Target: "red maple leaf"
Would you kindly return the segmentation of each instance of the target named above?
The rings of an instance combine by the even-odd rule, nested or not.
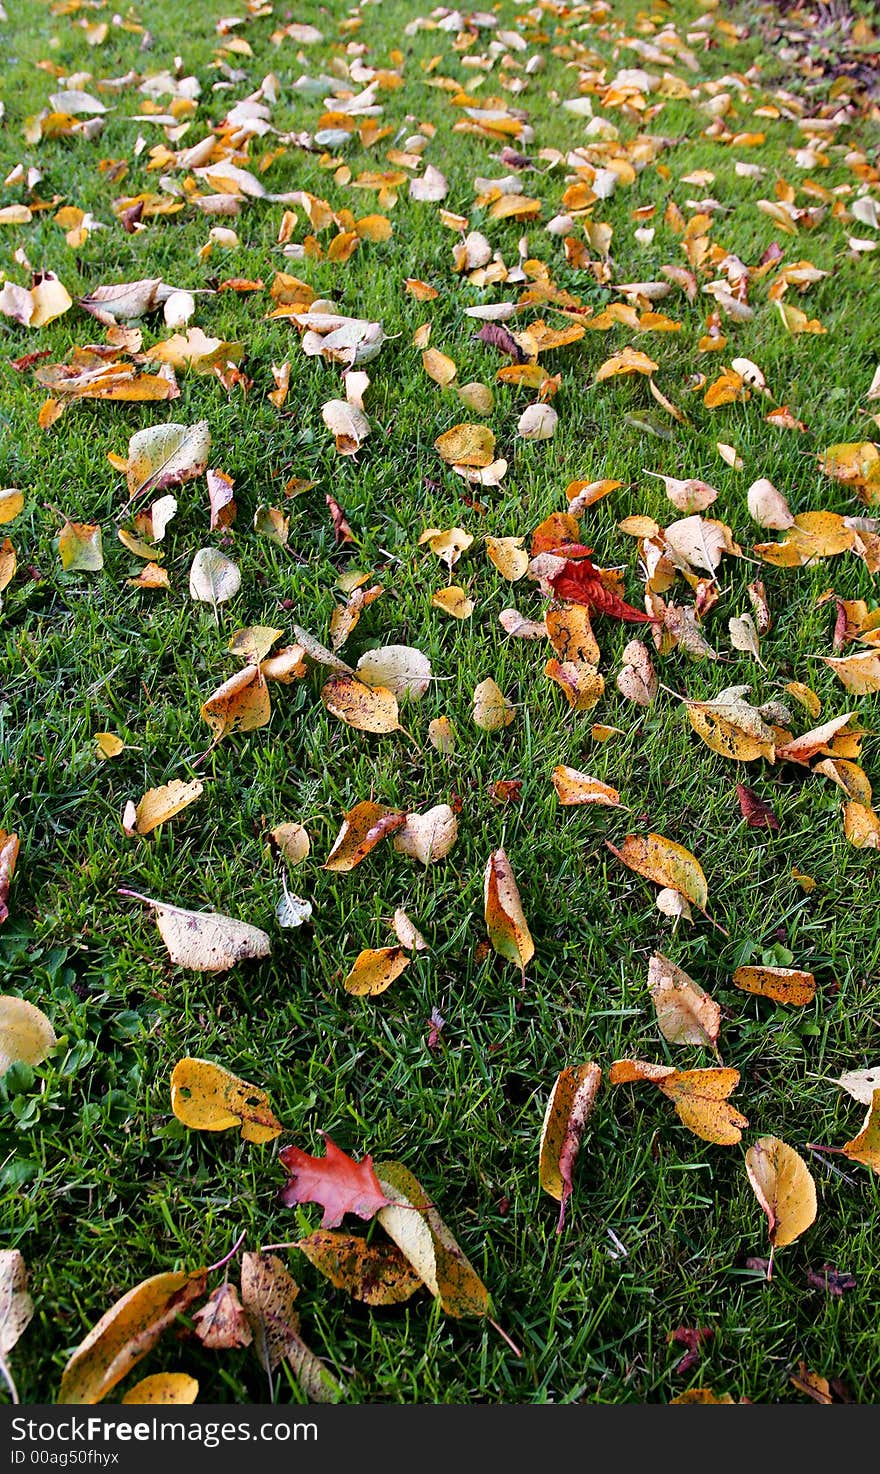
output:
[[[629,605],[617,594],[603,584],[599,570],[589,557],[577,562],[566,561],[565,566],[549,580],[557,597],[561,600],[585,605],[595,612],[623,621],[636,622],[651,622],[651,617]]]
[[[292,1175],[279,1194],[286,1207],[306,1202],[314,1202],[323,1206],[322,1228],[338,1227],[346,1213],[352,1213],[366,1220],[372,1218],[378,1210],[389,1203],[373,1170],[371,1155],[357,1162],[342,1151],[325,1133],[326,1156],[321,1158],[310,1155],[291,1145],[279,1153],[279,1159]]]

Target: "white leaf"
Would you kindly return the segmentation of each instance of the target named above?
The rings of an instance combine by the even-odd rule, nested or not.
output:
[[[189,584],[190,594],[193,599],[216,605],[227,601],[237,594],[241,585],[241,575],[238,566],[217,548],[209,547],[198,550],[191,566]]]
[[[432,678],[430,662],[422,652],[415,648],[401,645],[390,645],[366,652],[357,663],[357,673],[367,684],[376,687],[385,687],[393,692],[395,696],[419,699],[427,690]]]

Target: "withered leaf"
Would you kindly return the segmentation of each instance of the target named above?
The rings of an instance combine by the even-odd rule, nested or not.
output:
[[[573,1187],[573,1173],[579,1153],[586,1123],[592,1113],[601,1080],[601,1069],[591,1061],[575,1067],[566,1067],[558,1075],[546,1107],[539,1148],[539,1177],[541,1188],[560,1202],[557,1232],[562,1232],[567,1206]]]

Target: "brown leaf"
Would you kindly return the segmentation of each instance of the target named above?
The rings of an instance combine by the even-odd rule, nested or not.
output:
[[[253,1340],[252,1332],[237,1292],[232,1284],[226,1280],[216,1288],[205,1304],[193,1315],[193,1326],[196,1334],[206,1348],[218,1350],[245,1347]]]
[[[422,1281],[395,1243],[368,1243],[364,1238],[335,1231],[319,1230],[299,1240],[295,1246],[335,1287],[345,1290],[355,1299],[370,1305],[391,1305],[407,1301],[422,1285]]]
[[[743,784],[737,783],[736,790],[741,812],[748,826],[752,828],[767,828],[775,831],[779,831],[780,825],[771,806],[764,801],[754,790]]]

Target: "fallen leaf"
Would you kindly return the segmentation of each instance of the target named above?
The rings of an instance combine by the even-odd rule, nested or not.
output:
[[[130,501],[154,492],[195,479],[206,471],[211,444],[210,430],[207,421],[199,421],[193,427],[170,422],[138,431],[130,438],[126,473]]]
[[[779,831],[780,825],[771,806],[764,801],[755,791],[745,785],[737,783],[736,790],[741,812],[748,826],[752,828],[767,828],[775,831]]]
[[[849,692],[858,695],[872,694],[880,690],[880,651],[868,650],[844,657],[821,657]]]
[[[523,547],[523,537],[494,538],[486,537],[486,552],[491,561],[504,578],[512,582],[518,581],[526,573],[529,563],[529,556]]]
[[[475,687],[473,695],[473,719],[476,725],[485,731],[494,731],[511,724],[516,717],[516,709],[507,699],[495,681],[490,677],[485,679]]]
[[[70,1357],[63,1374],[57,1402],[66,1405],[98,1404],[139,1363],[158,1341],[163,1331],[205,1291],[206,1270],[162,1273],[145,1280],[123,1295],[96,1324]]]
[[[209,726],[216,742],[234,731],[250,731],[265,725],[271,718],[271,705],[267,685],[261,670],[257,665],[250,665],[235,673],[205,701],[200,710],[201,717]]]
[[[735,761],[746,762],[755,761],[763,757],[772,763],[776,754],[773,729],[765,722],[759,711],[743,699],[742,692],[747,688],[734,688],[721,692],[715,700],[706,702],[686,701],[685,705],[691,726],[711,750]]]
[[[794,1006],[804,1006],[812,1001],[816,992],[816,982],[812,973],[784,967],[740,966],[733,974],[733,985],[743,991],[767,997],[777,1002]]]
[[[199,550],[194,557],[189,576],[189,588],[191,597],[195,600],[209,603],[215,606],[232,598],[239,592],[241,585],[241,574],[237,565],[217,548],[207,547]]]
[[[235,1287],[228,1281],[223,1281],[212,1293],[208,1300],[192,1317],[195,1334],[206,1348],[219,1350],[245,1347],[251,1344],[253,1337],[252,1332]]]
[[[844,1144],[842,1151],[844,1155],[869,1167],[876,1173],[880,1174],[880,1089],[876,1089],[873,1093],[866,1118],[859,1134],[852,1140]]]
[[[880,1088],[880,1065],[862,1070],[845,1073],[835,1083],[858,1101],[868,1107],[872,1106],[874,1092]]]
[[[6,1382],[14,1405],[19,1403],[19,1396],[8,1365],[8,1356],[33,1318],[34,1310],[33,1300],[27,1289],[27,1271],[24,1259],[19,1250],[15,1249],[0,1250],[0,1373]]]
[[[138,802],[136,812],[136,832],[142,836],[150,833],[159,825],[166,822],[198,799],[203,792],[203,785],[198,779],[188,783],[180,780],[173,780],[167,784],[147,791]]]
[[[329,712],[348,725],[358,730],[384,734],[400,729],[398,706],[393,692],[383,687],[370,687],[352,675],[334,674],[321,689],[321,700]]]
[[[185,1373],[164,1372],[154,1374],[142,1379],[126,1392],[122,1398],[122,1405],[186,1405],[195,1403],[200,1386],[197,1380]]]
[[[673,1103],[682,1122],[698,1137],[722,1145],[734,1145],[741,1139],[742,1129],[748,1125],[748,1120],[726,1102],[740,1080],[739,1070],[727,1068],[706,1068],[679,1072],[673,1068],[636,1060],[614,1061],[609,1074],[609,1082],[613,1085],[645,1080],[656,1084]]]
[[[563,806],[574,806],[588,804],[598,804],[606,806],[620,806],[620,797],[617,790],[601,781],[566,765],[559,765],[553,770],[552,779],[559,803]]]
[[[463,423],[456,425],[435,440],[435,447],[442,458],[447,463],[479,468],[488,466],[494,458],[495,435],[487,426]]]
[[[264,1369],[270,1374],[283,1358],[288,1360],[308,1401],[321,1403],[336,1403],[344,1396],[344,1388],[301,1339],[299,1318],[294,1306],[300,1289],[277,1256],[269,1253],[245,1253],[241,1257],[241,1290],[242,1302],[252,1330],[254,1351]]]
[[[587,1062],[578,1066],[565,1068],[558,1075],[546,1107],[539,1148],[539,1179],[542,1189],[561,1203],[556,1232],[561,1233],[573,1184],[572,1179],[586,1123],[592,1113],[601,1080],[601,1070],[594,1062]]]
[[[776,1249],[792,1243],[814,1222],[817,1210],[815,1183],[803,1158],[792,1148],[777,1137],[765,1136],[756,1141],[746,1154],[746,1170],[751,1185],[760,1205],[767,1216],[771,1249],[771,1259],[767,1278],[772,1276],[773,1255]]]
[[[686,1391],[671,1399],[669,1405],[679,1405],[734,1404],[734,1399],[728,1394],[724,1394],[720,1397],[716,1396],[711,1388],[694,1388]]]
[[[705,910],[707,899],[707,882],[703,871],[694,855],[684,847],[658,834],[650,833],[644,836],[627,835],[619,849],[606,840],[607,847],[629,868],[660,886],[675,889],[700,910]]]
[[[435,593],[431,600],[432,607],[438,608],[451,617],[462,620],[470,618],[474,611],[476,605],[466,594],[464,589],[457,585],[451,585]]]
[[[18,833],[8,833],[0,828],[0,925],[9,918],[9,903],[11,883],[16,866],[20,845]]]
[[[361,951],[343,982],[346,992],[358,996],[372,997],[383,993],[410,964],[411,960],[400,946],[372,950],[368,949]]]
[[[649,959],[648,988],[657,1013],[657,1022],[662,1036],[671,1043],[716,1046],[720,1027],[721,1011],[718,1004],[680,968],[660,953],[656,953]]]
[[[264,1143],[273,1139],[284,1129],[272,1112],[264,1092],[211,1061],[187,1057],[176,1062],[171,1077],[171,1104],[175,1117],[191,1129],[214,1132],[240,1127],[243,1140],[255,1143]]]
[[[421,1280],[439,1301],[445,1313],[454,1317],[487,1316],[489,1309],[489,1293],[416,1178],[399,1162],[385,1161],[376,1164],[376,1174],[386,1197],[386,1206],[381,1207],[378,1214],[379,1223],[398,1246]]]
[[[1,995],[0,1000],[0,1077],[14,1064],[20,1062],[34,1067],[42,1063],[57,1043],[57,1037],[49,1019],[40,1009],[26,1000],[13,995]]]
[[[519,891],[507,855],[502,847],[491,854],[486,866],[484,882],[484,905],[485,919],[490,941],[497,953],[524,971],[535,952],[533,941],[523,912]]]
[[[358,804],[345,815],[342,826],[323,868],[338,872],[349,872],[359,864],[383,838],[401,828],[408,816],[404,813],[366,800]]]
[[[308,1202],[320,1204],[324,1211],[320,1226],[325,1229],[338,1227],[347,1212],[369,1221],[389,1200],[378,1180],[369,1154],[358,1163],[345,1153],[324,1133],[327,1154],[322,1158],[310,1155],[292,1145],[279,1152],[279,1159],[290,1175],[280,1194],[282,1202],[289,1207]]]
[[[67,572],[99,572],[104,566],[101,529],[99,525],[73,522],[67,521],[59,534],[57,544],[59,556],[63,569]]]
[[[422,1286],[422,1282],[396,1244],[369,1243],[363,1238],[334,1231],[318,1230],[296,1242],[295,1247],[336,1287],[344,1290],[357,1300],[370,1305],[391,1305],[405,1302]]]
[[[141,900],[153,908],[158,928],[173,963],[199,972],[225,972],[241,960],[268,956],[271,950],[270,939],[266,933],[252,925],[214,911],[190,911],[125,890],[121,893]]]
[[[568,561],[548,580],[557,598],[566,601],[585,605],[596,613],[629,622],[650,622],[651,617],[629,605],[613,590],[608,588],[602,581],[600,573],[588,556],[576,561]]]
[[[370,686],[388,688],[396,697],[417,700],[428,690],[432,677],[431,665],[427,658],[420,650],[404,645],[389,645],[366,651],[357,662],[358,676]]]
[[[643,707],[650,706],[656,698],[658,687],[657,676],[647,647],[639,641],[633,640],[626,645],[622,657],[623,665],[616,679],[617,686],[624,697]]]
[[[425,866],[444,858],[448,855],[458,838],[458,821],[454,810],[447,804],[441,804],[433,807],[423,814],[407,813],[394,838],[394,846],[397,851],[418,860]]]

